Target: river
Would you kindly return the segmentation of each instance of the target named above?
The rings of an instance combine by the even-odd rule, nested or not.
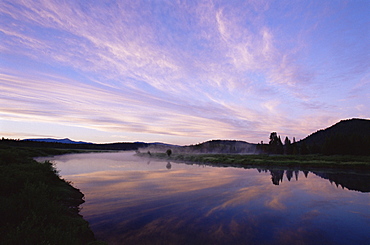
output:
[[[97,239],[113,244],[300,244],[370,244],[370,208],[369,173],[349,175],[333,171],[323,172],[286,169],[250,169],[230,167],[219,167],[193,164],[177,163],[134,156],[134,152],[114,152],[112,153],[88,153],[63,155],[37,159],[38,161],[51,160],[59,171],[62,178],[70,181],[85,194],[85,201],[80,212],[89,223]]]

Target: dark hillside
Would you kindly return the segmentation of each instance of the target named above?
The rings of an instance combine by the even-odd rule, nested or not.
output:
[[[305,148],[308,153],[315,153],[347,155],[370,155],[370,120],[362,119],[350,119],[348,120],[343,120],[330,127],[323,130],[320,130],[310,135],[296,144],[301,148]]]
[[[22,141],[28,141],[45,142],[57,143],[72,144],[92,144],[92,143],[80,141],[73,141],[67,138],[61,139],[45,138],[38,138],[34,139],[26,139]]]
[[[228,140],[212,140],[206,142],[194,145],[186,146],[180,148],[179,150],[183,152],[194,153],[256,153],[256,145],[244,141]]]
[[[146,143],[134,142],[135,143],[127,142],[114,143],[104,144],[99,144],[81,143],[77,142],[71,143],[64,143],[56,141],[51,141],[47,142],[43,141],[23,140],[23,141],[18,140],[6,139],[3,138],[0,142],[0,144],[9,146],[20,147],[25,147],[48,148],[67,149],[90,150],[135,150],[149,146],[150,145]]]

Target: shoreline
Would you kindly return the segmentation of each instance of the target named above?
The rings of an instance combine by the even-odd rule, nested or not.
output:
[[[88,223],[79,212],[81,203],[84,203],[84,194],[78,189],[73,186],[70,182],[66,181],[59,176],[58,171],[50,161],[38,162],[32,158],[39,156],[56,155],[78,152],[43,148],[29,148],[7,147],[1,146],[0,151],[0,211],[2,219],[0,229],[0,244],[105,244],[96,240],[94,234],[90,228]]]
[[[332,156],[314,155],[258,155],[236,154],[201,153],[197,154],[179,153],[173,153],[170,157],[165,153],[151,153],[151,155],[144,153],[137,153],[138,156],[159,159],[176,162],[180,162],[188,164],[196,164],[223,167],[255,168],[274,169],[310,170],[324,170],[355,173],[357,172],[361,173],[365,172],[370,174],[370,156],[340,156],[336,155]]]

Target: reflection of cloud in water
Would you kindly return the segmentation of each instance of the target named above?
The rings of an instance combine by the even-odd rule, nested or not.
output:
[[[226,208],[231,208],[247,203],[252,200],[263,195],[264,194],[257,189],[259,188],[255,188],[251,187],[252,188],[245,188],[238,190],[231,194],[227,195],[227,197],[220,205],[215,207],[209,211],[206,215],[207,216],[211,215],[215,212],[222,210]]]
[[[314,209],[312,210],[311,210],[302,215],[302,220],[311,220],[315,218],[320,215],[325,215],[319,212],[321,211],[319,211],[315,209]]]
[[[283,198],[282,195],[278,195],[274,196],[271,200],[269,200],[265,203],[266,207],[268,207],[272,209],[281,210],[285,210],[286,208],[287,207],[284,205],[282,200],[281,199]]]
[[[250,231],[249,241],[262,238],[262,232],[273,232],[271,227],[280,225],[280,221],[285,219],[289,211],[287,207],[291,207],[290,199],[294,197],[287,182],[276,187],[266,180],[267,174],[248,174],[253,170],[245,170],[241,173],[232,169],[216,169],[212,171],[202,171],[174,170],[170,172],[165,170],[151,171],[111,171],[94,173],[79,176],[80,184],[84,182],[95,182],[96,185],[91,192],[86,193],[87,203],[84,207],[83,212],[87,218],[103,220],[92,225],[99,227],[99,232],[114,232],[107,230],[114,229],[117,233],[120,229],[129,230],[120,239],[133,242],[144,238],[157,237],[163,233],[169,242],[177,243],[183,241],[189,242],[187,235],[198,241],[204,239],[200,232],[204,232],[216,242],[220,239],[235,242],[232,237],[228,237],[224,234],[235,234],[233,238],[243,239],[246,231]],[[302,189],[307,191],[306,195],[310,196],[310,190],[316,190],[303,181],[295,183]],[[325,184],[319,186],[322,195],[332,191],[332,186]],[[269,210],[280,210],[276,218],[271,219]],[[111,223],[108,229],[104,224],[104,219],[109,219]],[[173,233],[178,235],[172,237],[168,235]],[[270,225],[264,228],[267,221]],[[96,200],[89,203],[89,199]],[[245,174],[245,178],[239,178]],[[198,234],[194,238],[194,233]]]
[[[214,188],[221,185],[227,185],[231,180],[227,178],[218,178],[217,182],[211,180],[215,177],[215,173],[207,175],[210,178],[202,178],[200,172],[196,172],[190,173],[184,170],[174,170],[170,172],[162,170],[160,171],[110,171],[70,176],[70,178],[77,179],[76,184],[78,188],[85,189],[85,193],[87,201],[94,200],[94,205],[85,205],[84,209],[96,210],[98,212],[113,212],[117,209],[134,206],[138,206],[144,203],[153,202],[157,200],[170,199],[174,196],[180,197],[188,193],[202,192],[205,190]],[[171,199],[169,203],[174,203]]]
[[[320,229],[313,226],[308,227],[306,226],[299,226],[297,227],[293,227],[292,226],[290,230],[277,228],[276,234],[274,238],[274,244],[333,244],[327,237],[324,231]]]
[[[315,233],[323,241],[328,240],[327,222],[340,219],[337,230],[348,229],[345,218],[338,214],[352,215],[352,222],[356,221],[358,227],[363,227],[368,213],[368,200],[360,193],[351,192],[337,188],[328,181],[314,175],[301,175],[296,171],[278,173],[279,185],[272,185],[271,171],[257,171],[253,169],[202,167],[171,163],[171,172],[166,169],[167,162],[152,161],[149,166],[145,159],[142,163],[134,162],[112,165],[105,171],[90,172],[86,170],[79,174],[64,176],[67,180],[71,180],[86,194],[86,202],[83,206],[82,213],[89,222],[97,237],[106,239],[113,244],[137,244],[158,241],[163,244],[235,244],[258,243],[281,244],[312,243],[317,238],[311,238]],[[361,229],[355,232],[352,228],[351,232],[361,239]]]

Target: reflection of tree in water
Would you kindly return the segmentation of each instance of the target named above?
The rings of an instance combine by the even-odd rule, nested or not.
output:
[[[170,162],[168,162],[166,166],[167,169],[171,169],[172,166]]]
[[[271,176],[272,183],[275,185],[279,185],[283,180],[284,174],[285,172],[286,177],[290,182],[293,177],[294,174],[296,181],[298,181],[299,175],[299,170],[290,170],[272,169],[257,169],[257,170],[259,173],[264,172],[270,172]],[[309,172],[307,171],[303,171],[306,178],[307,178]]]
[[[356,173],[357,174],[347,173],[324,172],[322,171],[311,171],[316,175],[322,178],[330,181],[330,183],[334,183],[337,187],[341,186],[343,189],[344,187],[350,190],[354,190],[362,192],[370,192],[370,175],[366,173],[362,174]],[[289,181],[293,178],[293,172],[295,177],[296,181],[298,181],[299,175],[300,170],[292,170],[270,169],[257,169],[258,173],[265,172],[270,172],[271,176],[272,183],[275,185],[279,185],[283,181],[284,173],[286,177]],[[305,170],[301,172],[303,172],[305,177],[308,178],[309,171]]]
[[[279,185],[279,183],[283,181],[284,171],[285,170],[270,170],[272,182],[275,185]]]
[[[293,171],[291,170],[286,170],[286,176],[288,180],[289,182],[293,176]]]
[[[294,171],[295,175],[296,181],[298,181],[299,171],[297,170]]]
[[[305,170],[303,172],[306,178],[308,177],[308,175],[309,171]]]

